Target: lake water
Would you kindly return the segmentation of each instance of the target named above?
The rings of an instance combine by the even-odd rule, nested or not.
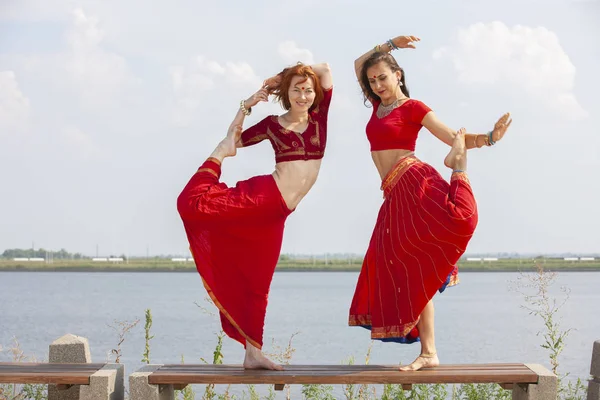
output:
[[[93,362],[115,361],[110,352],[118,343],[118,333],[107,325],[120,321],[140,319],[138,326],[125,336],[121,360],[128,374],[142,366],[141,360],[144,349],[144,310],[150,308],[153,316],[151,358],[152,363],[179,363],[183,354],[187,363],[201,363],[200,358],[211,360],[220,327],[217,316],[204,313],[195,303],[217,311],[204,300],[206,294],[197,273],[78,273],[0,272],[0,344],[6,350],[0,354],[0,360],[9,361],[7,350],[15,336],[25,353],[47,361],[49,343],[67,333],[88,337]],[[528,362],[549,365],[547,353],[540,346],[543,338],[536,334],[543,329],[541,320],[522,309],[523,297],[508,288],[520,275],[516,273],[472,273],[461,273],[461,284],[436,296],[436,340],[441,363]],[[347,326],[347,315],[358,273],[350,272],[283,272],[274,274],[265,329],[265,351],[272,349],[272,340],[284,348],[294,332],[292,364],[338,364],[352,356],[361,364],[371,343],[368,330]],[[571,290],[570,297],[560,312],[562,329],[572,328],[561,360],[561,369],[575,377],[588,378],[593,341],[600,339],[600,293],[597,288],[600,278],[599,272],[558,273],[552,293],[560,296],[560,285]],[[419,352],[419,344],[406,345],[374,342],[370,364],[410,363]],[[226,337],[223,349],[225,363],[240,364],[243,357],[243,348]],[[342,393],[336,387],[336,398]]]

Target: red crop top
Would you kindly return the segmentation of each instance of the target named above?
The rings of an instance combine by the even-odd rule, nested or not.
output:
[[[372,100],[373,110],[372,115],[366,127],[367,137],[371,146],[371,151],[376,151],[392,149],[401,149],[414,151],[419,130],[423,127],[421,123],[427,113],[432,110],[421,101],[410,99],[400,106],[396,108],[386,117],[379,119],[376,114],[380,101]]]
[[[302,133],[299,133],[286,129],[278,123],[278,115],[272,115],[268,116],[261,121],[242,132],[241,139],[244,147],[250,146],[258,143],[266,139],[270,141],[276,156],[276,163],[287,161],[317,159],[323,158],[327,136],[327,117],[332,95],[333,87],[324,91],[324,96],[322,100],[313,110],[309,112],[307,129]]]

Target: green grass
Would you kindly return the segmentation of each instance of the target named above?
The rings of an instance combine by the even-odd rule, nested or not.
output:
[[[125,262],[118,263],[104,262],[93,262],[89,260],[61,260],[55,259],[52,263],[38,262],[21,262],[10,260],[0,259],[0,270],[45,271],[196,271],[193,262],[174,262],[169,259],[159,258],[135,258]],[[464,271],[488,271],[492,272],[509,271],[534,271],[536,261],[546,270],[563,271],[600,271],[600,260],[588,261],[566,261],[561,259],[539,258],[529,259],[501,259],[497,261],[459,261],[459,270]],[[350,259],[330,259],[326,261],[322,259],[292,259],[283,256],[278,265],[278,270],[283,271],[287,270],[292,271],[357,271],[361,269],[362,260],[358,258]]]

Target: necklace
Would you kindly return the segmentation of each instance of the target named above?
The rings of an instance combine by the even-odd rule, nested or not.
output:
[[[404,98],[400,99],[396,99],[395,101],[388,105],[383,105],[383,103],[380,103],[376,112],[377,118],[381,119],[389,115],[394,109],[398,107],[400,101],[406,99]]]

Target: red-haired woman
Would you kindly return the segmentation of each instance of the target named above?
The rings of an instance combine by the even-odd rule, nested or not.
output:
[[[421,353],[414,362],[399,369],[413,370],[440,365],[435,346],[433,295],[458,282],[456,263],[464,252],[478,222],[477,207],[466,173],[466,149],[493,145],[502,138],[511,122],[509,113],[501,117],[492,130],[486,134],[466,134],[463,128],[457,132],[444,125],[425,104],[409,97],[404,72],[389,51],[399,48],[412,48],[419,39],[413,36],[399,36],[375,47],[355,61],[355,70],[363,92],[365,103],[370,102],[374,108],[366,129],[372,157],[382,180],[384,198],[359,277],[350,310],[349,325],[369,328],[373,339],[404,343],[421,342]],[[446,182],[435,169],[414,156],[417,135],[422,126],[443,142],[452,147],[444,163],[452,172],[450,183]]]
[[[178,198],[177,204],[186,232],[197,268],[207,291],[219,310],[223,329],[227,335],[243,344],[246,350],[243,364],[245,368],[283,369],[262,355],[263,329],[270,283],[279,257],[286,219],[309,191],[317,179],[327,139],[327,118],[332,95],[332,77],[328,63],[309,66],[299,63],[266,80],[261,89],[247,99],[243,100],[226,136],[193,176]],[[219,181],[223,159],[236,155],[236,148],[251,146],[264,140],[269,140],[275,152],[276,165],[273,174],[253,177],[230,187]],[[281,115],[271,115],[244,131],[240,128],[245,118],[260,101],[266,102],[272,93],[286,111]]]

